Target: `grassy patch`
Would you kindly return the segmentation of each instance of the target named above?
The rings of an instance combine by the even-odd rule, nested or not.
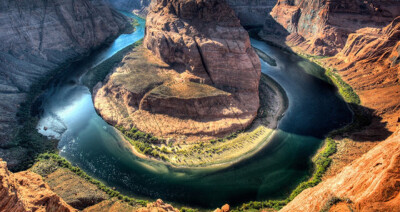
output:
[[[69,162],[68,161],[57,154],[51,153],[43,153],[36,158],[37,162],[44,161],[49,162],[47,161],[52,161],[52,162],[55,167],[50,167],[52,166],[47,167],[46,170],[41,170],[42,172],[38,174],[40,174],[45,175],[50,173],[47,173],[52,171],[50,170],[55,170],[59,167],[61,168],[65,168],[71,171],[75,174],[86,180],[88,182],[92,184],[97,186],[99,189],[103,191],[111,197],[115,197],[122,201],[123,201],[130,204],[131,205],[139,205],[146,206],[148,202],[149,201],[141,200],[137,200],[133,198],[124,195],[119,192],[108,187],[101,182],[91,177],[78,167],[74,166]]]
[[[134,127],[132,129],[128,130],[127,130],[121,126],[116,126],[116,128],[120,131],[127,137],[129,142],[140,152],[147,155],[164,160],[164,161],[168,160],[163,153],[167,152],[159,147],[152,144],[156,143],[166,143],[166,141],[162,139],[159,139],[149,134],[140,131]]]
[[[335,71],[335,70],[326,69],[325,72],[325,73],[332,81],[336,86],[337,87],[340,94],[344,100],[348,103],[357,104],[361,104],[360,98],[359,97],[354,91],[350,85],[349,85],[341,79],[341,78]]]

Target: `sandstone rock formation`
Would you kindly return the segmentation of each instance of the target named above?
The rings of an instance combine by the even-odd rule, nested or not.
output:
[[[52,1],[40,0],[34,1],[21,0],[17,1],[0,1],[0,37],[1,41],[0,48],[0,157],[10,162],[10,166],[17,165],[22,155],[26,154],[24,150],[18,147],[19,143],[11,143],[12,137],[17,130],[17,122],[16,113],[19,109],[20,103],[24,101],[27,92],[32,84],[68,60],[78,57],[101,45],[117,36],[120,31],[125,28],[127,22],[125,18],[98,1],[84,0],[58,0]]]
[[[271,29],[264,28],[260,36],[271,41],[278,41],[269,32],[278,31],[283,35],[287,35],[286,44],[297,52],[319,55],[329,55],[333,57],[318,60],[326,67],[335,68],[345,81],[350,84],[359,96],[363,107],[367,108],[373,112],[374,117],[370,125],[358,131],[351,133],[350,138],[361,141],[359,146],[366,142],[375,141],[375,147],[343,168],[335,175],[325,180],[317,186],[304,191],[285,207],[281,211],[319,211],[334,198],[344,200],[331,209],[338,210],[345,208],[351,208],[355,211],[398,211],[400,203],[400,173],[399,168],[400,158],[399,151],[400,145],[399,141],[400,93],[399,73],[400,67],[399,57],[400,53],[400,4],[396,1],[279,1],[271,14],[279,24],[281,28],[269,22],[266,26],[276,26]],[[387,139],[388,132],[393,134]]]
[[[276,33],[276,27],[271,28],[272,22],[277,21],[283,28],[281,30],[286,31],[286,39],[289,45],[299,48],[304,52],[316,55],[332,56],[338,53],[345,45],[348,35],[355,32],[359,29],[368,27],[373,28],[380,28],[387,25],[396,17],[400,15],[400,6],[399,2],[395,0],[381,1],[374,1],[370,0],[364,1],[353,0],[349,1],[339,0],[328,1],[318,0],[297,0],[293,1],[283,0],[279,0],[273,9],[270,16],[275,20],[267,19],[263,34],[268,37],[271,32]]]
[[[230,210],[230,206],[227,204],[223,205],[221,208],[217,208],[216,210],[213,211],[216,212],[229,212]]]
[[[368,28],[358,30],[356,33],[350,34],[345,46],[342,51],[333,57],[322,60],[327,66],[336,68],[346,81],[354,88],[361,99],[363,106],[373,109],[375,114],[383,120],[373,120],[373,124],[379,125],[375,122],[386,122],[385,126],[389,131],[394,132],[398,124],[398,119],[400,116],[400,85],[399,81],[400,59],[400,15],[385,27],[372,29]],[[370,126],[368,131],[375,131]]]
[[[224,1],[220,0],[189,1],[177,0],[153,1],[147,18],[146,27],[146,33],[143,44],[145,48],[138,48],[126,56],[122,63],[106,81],[105,86],[98,85],[94,93],[95,107],[105,120],[115,125],[122,125],[128,129],[134,126],[140,130],[165,138],[173,137],[183,141],[205,139],[216,136],[220,136],[247,127],[256,116],[259,105],[258,88],[261,68],[259,58],[251,47],[248,34],[241,26],[234,13]]]
[[[172,205],[165,203],[160,199],[159,198],[156,202],[147,204],[147,207],[140,208],[137,210],[135,211],[140,212],[151,212],[155,211],[160,212],[179,212],[179,210],[174,208]]]
[[[348,199],[347,204],[356,211],[400,211],[400,134],[399,131],[381,143],[364,155],[345,168],[334,177],[328,179],[315,187],[307,189],[299,195],[285,207],[280,211],[320,211],[327,202],[332,198],[339,198]]]
[[[42,180],[41,176],[29,171],[20,172],[14,174],[7,170],[7,163],[0,160],[0,211],[13,211],[17,212],[30,211],[60,211],[58,212],[76,211],[76,210],[64,202],[61,198],[51,191],[49,186]]]

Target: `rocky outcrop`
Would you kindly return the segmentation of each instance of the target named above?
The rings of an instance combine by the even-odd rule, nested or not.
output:
[[[346,204],[355,211],[400,211],[400,131],[392,135],[392,137],[381,143],[360,158],[356,160],[335,176],[326,180],[315,187],[307,189],[300,194],[285,207],[281,210],[282,212],[289,211],[320,211],[327,202],[333,198],[337,198],[345,200]]]
[[[273,20],[267,19],[264,29],[262,33],[263,37],[267,37],[276,32],[276,27],[271,28],[272,22],[277,21],[283,28],[279,30],[286,34],[286,40],[289,45],[300,49],[304,52],[315,55],[332,56],[341,51],[344,47],[349,34],[353,33],[362,28],[381,28],[387,25],[396,17],[400,15],[400,6],[399,2],[395,0],[381,1],[374,1],[370,0],[366,1],[350,0],[352,1],[336,0],[329,1],[317,0],[297,0],[293,1],[283,0],[279,0],[271,13]]]
[[[221,208],[217,208],[216,210],[213,211],[216,212],[229,212],[230,210],[230,206],[227,204],[223,205]]]
[[[361,29],[354,33],[350,34],[345,46],[342,51],[333,57],[322,60],[323,64],[337,69],[343,77],[355,90],[360,97],[363,105],[374,110],[374,113],[383,120],[373,120],[372,125],[382,125],[382,121],[390,132],[394,132],[398,124],[398,119],[400,116],[400,85],[399,81],[400,59],[400,15],[386,26],[380,29],[371,30],[370,28]],[[374,133],[379,134],[377,131],[378,127],[369,127],[370,134]]]
[[[25,99],[30,86],[39,79],[45,76],[65,62],[85,54],[111,40],[119,34],[127,22],[125,18],[98,1],[82,0],[56,0],[52,1],[40,0],[35,1],[20,0],[16,1],[0,1],[0,37],[1,41],[0,47],[0,156],[16,165],[19,159],[13,156],[24,154],[21,150],[17,149],[18,143],[11,143],[12,137],[18,129],[16,114],[20,105]],[[8,149],[4,153],[1,148]]]
[[[137,210],[135,211],[140,212],[151,212],[155,211],[166,212],[179,212],[179,210],[174,208],[172,205],[165,203],[160,199],[159,199],[155,202],[147,204],[147,207],[140,208]]]
[[[234,131],[246,128],[256,116],[259,105],[258,88],[261,69],[259,58],[251,47],[248,34],[241,26],[232,9],[222,0],[187,1],[175,0],[154,1],[150,8],[146,23],[146,33],[143,45],[126,56],[122,63],[108,78],[104,86],[98,84],[94,93],[94,100],[95,106],[99,113],[110,123],[123,126],[129,129],[133,126],[141,130],[163,138],[173,137],[183,141],[208,139],[212,137],[224,135]]]
[[[0,160],[0,211],[55,211],[60,212],[77,211],[67,204],[51,190],[49,186],[42,180],[41,176],[29,171],[20,172],[14,174],[7,170],[7,163]]]

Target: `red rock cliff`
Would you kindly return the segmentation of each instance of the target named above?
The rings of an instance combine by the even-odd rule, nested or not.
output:
[[[361,99],[362,106],[370,109],[375,116],[369,126],[351,134],[349,138],[363,138],[364,142],[374,141],[376,146],[360,157],[341,169],[338,173],[327,179],[317,186],[304,191],[285,207],[281,211],[319,211],[332,200],[339,198],[345,201],[331,208],[332,211],[352,208],[355,211],[400,211],[400,157],[399,153],[400,143],[399,125],[400,119],[400,85],[399,81],[400,59],[400,5],[398,1],[357,1],[279,1],[271,13],[273,17],[287,33],[286,44],[297,52],[319,55],[329,55],[333,57],[319,60],[324,66],[335,68],[345,81],[352,86]],[[265,28],[261,35],[267,35],[270,30]],[[387,131],[392,135],[387,139]]]
[[[77,211],[66,203],[50,189],[50,187],[43,181],[41,176],[30,171],[26,171],[13,174],[7,168],[7,163],[0,160],[0,211],[11,211],[15,212],[36,211],[47,211],[62,212]]]
[[[395,0],[380,1],[338,0],[296,0],[292,1],[286,0],[279,0],[271,13],[273,19],[285,28],[290,35],[286,38],[290,45],[295,46],[305,52],[317,55],[332,56],[338,53],[344,47],[349,34],[355,32],[359,29],[368,27],[377,28],[383,27],[390,23],[394,18],[400,15],[400,6],[399,2]],[[269,24],[267,24],[264,30],[269,32]]]

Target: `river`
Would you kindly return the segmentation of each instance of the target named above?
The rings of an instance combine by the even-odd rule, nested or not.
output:
[[[343,126],[351,121],[352,114],[347,105],[339,96],[335,87],[318,75],[319,71],[317,66],[295,55],[284,52],[261,41],[252,40],[252,45],[265,52],[276,60],[277,66],[273,67],[262,61],[262,71],[281,85],[287,94],[289,101],[289,107],[280,122],[276,133],[269,144],[252,157],[226,168],[200,169],[180,169],[172,168],[161,163],[141,159],[132,154],[119,132],[97,115],[93,106],[90,90],[79,81],[87,70],[113,55],[119,50],[141,39],[144,35],[144,21],[130,14],[124,14],[138,19],[140,24],[132,34],[121,35],[110,46],[92,54],[88,59],[74,63],[54,80],[42,96],[41,113],[38,129],[44,135],[59,139],[60,155],[95,178],[125,194],[139,198],[152,200],[159,198],[169,202],[203,208],[216,208],[226,203],[237,205],[247,201],[283,198],[302,181],[308,178],[312,172],[311,158],[320,146],[324,136],[331,130]]]

